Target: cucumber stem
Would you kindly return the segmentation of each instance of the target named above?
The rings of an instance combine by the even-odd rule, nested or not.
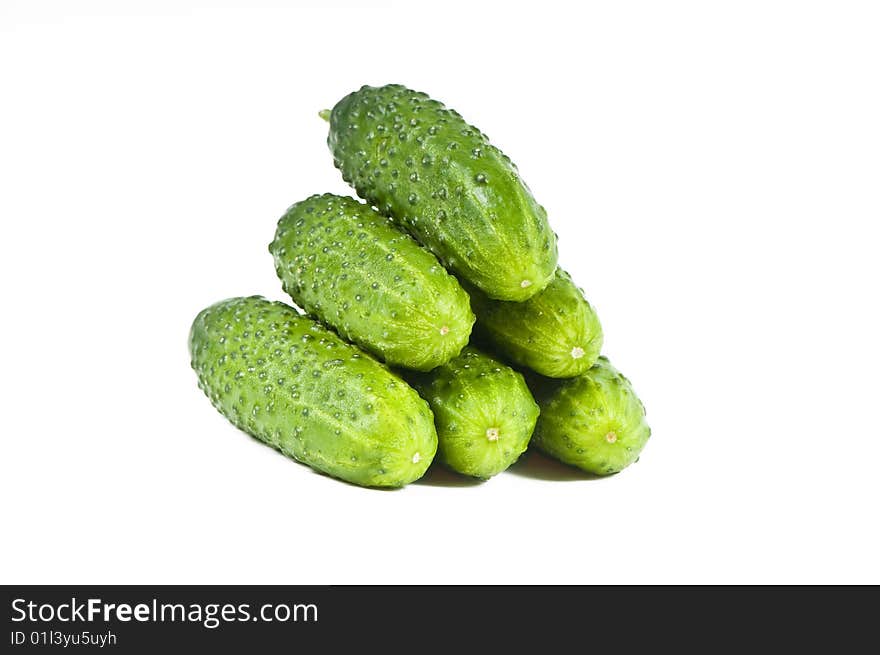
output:
[[[329,122],[331,111],[328,109],[324,109],[320,111],[319,111],[318,115],[324,120]]]

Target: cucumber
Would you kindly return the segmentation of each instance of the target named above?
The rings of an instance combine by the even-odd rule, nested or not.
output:
[[[430,405],[434,415],[439,440],[438,459],[457,472],[485,480],[504,470],[514,463],[526,448],[533,431],[539,410],[521,374],[469,345],[453,360],[429,373],[410,373],[405,377]]]
[[[644,406],[634,392],[629,381],[602,356],[588,372],[581,376],[565,380],[553,380],[530,375],[529,384],[541,409],[532,440],[537,448],[561,461],[597,475],[606,475],[618,472],[637,460],[651,433],[645,418]]]
[[[298,305],[346,338],[390,364],[423,371],[439,366],[458,354],[468,340],[474,320],[467,294],[431,253],[420,246],[408,235],[398,230],[375,210],[351,198],[325,194],[313,196],[292,206],[279,221],[275,237],[269,247],[284,289]]]
[[[254,296],[224,300],[200,312],[192,325],[189,344],[192,361],[201,388],[215,407],[234,425],[281,452],[324,473],[363,486],[398,487],[422,477],[436,453],[437,438],[431,413],[425,401],[397,375],[329,330],[286,305]]]
[[[603,341],[603,333],[597,314],[565,271],[559,269],[551,282],[542,292],[522,303],[503,302],[490,299],[476,289],[469,289],[473,309],[477,316],[475,333],[501,354],[516,364],[530,369],[542,375],[557,378],[575,377],[584,373],[591,368],[599,356]]]
[[[336,166],[358,194],[402,226],[441,259],[446,266],[493,298],[520,302],[540,291],[551,281],[557,262],[556,238],[547,221],[546,212],[535,200],[508,157],[490,143],[485,135],[464,121],[459,114],[425,95],[396,84],[379,87],[365,86],[340,100],[331,111],[328,142]]]

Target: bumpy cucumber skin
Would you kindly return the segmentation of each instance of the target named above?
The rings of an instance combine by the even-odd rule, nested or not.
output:
[[[511,160],[489,142],[486,136],[463,120],[459,114],[425,95],[396,84],[379,87],[365,86],[340,100],[331,112],[328,142],[336,165],[358,194],[401,225],[440,258],[446,266],[493,298],[522,302],[542,289],[551,281],[557,262],[556,237],[549,226],[544,208],[536,202]]]
[[[446,271],[435,257],[373,209],[351,198],[326,194],[313,196],[292,206],[279,221],[275,237],[269,248],[285,291],[306,311],[337,330],[342,336],[393,365],[425,371],[445,363],[458,354],[468,340],[475,318],[470,308],[468,297],[455,278]]]
[[[584,293],[572,281],[568,273],[559,269],[551,282],[542,292],[523,302],[517,303],[492,300],[477,290],[469,288],[472,307],[477,316],[475,333],[512,362],[548,377],[567,378],[581,375],[591,368],[599,356],[603,342],[603,332],[596,312],[584,297]]]
[[[465,475],[487,479],[506,469],[518,459],[529,443],[538,415],[539,409],[521,374],[472,346],[467,346],[457,358],[427,374],[410,373],[405,377],[430,405],[434,415],[439,440],[438,459],[452,469]]]
[[[254,296],[224,300],[200,312],[194,321],[190,335],[192,366],[197,373],[200,386],[215,407],[234,425],[281,452],[320,471],[358,485],[376,487],[399,487],[422,477],[436,453],[437,439],[430,409],[412,388],[381,364],[310,318],[297,314],[291,307]]]
[[[541,410],[531,443],[547,454],[563,462],[597,475],[607,475],[619,472],[637,460],[651,433],[645,418],[644,406],[634,392],[628,379],[618,372],[605,357],[600,357],[594,366],[582,376],[565,380],[554,380],[529,376],[528,381]]]

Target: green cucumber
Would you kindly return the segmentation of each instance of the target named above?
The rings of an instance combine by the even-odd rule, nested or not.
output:
[[[215,407],[234,425],[281,452],[326,474],[363,486],[400,487],[421,477],[435,456],[437,441],[432,415],[425,401],[397,375],[329,330],[286,305],[256,296],[224,300],[200,312],[192,325],[189,344],[192,361],[201,388]]]
[[[269,247],[284,289],[298,305],[346,338],[390,364],[425,371],[445,363],[458,354],[468,340],[474,320],[467,294],[431,253],[420,246],[408,235],[398,230],[375,210],[351,198],[325,194],[313,196],[293,205],[279,221],[275,237]]]
[[[597,475],[606,475],[618,472],[637,460],[651,433],[645,418],[644,406],[634,392],[630,382],[609,363],[603,355],[586,374],[566,380],[553,380],[530,375],[529,384],[541,409],[532,440],[537,448],[561,461]]]
[[[546,211],[535,200],[508,157],[490,143],[484,134],[464,121],[459,114],[425,95],[396,84],[379,87],[365,86],[340,100],[331,111],[328,142],[337,168],[360,196],[394,219],[441,259],[447,267],[494,299],[523,301],[543,289],[551,280],[557,263],[556,237],[547,222]]]
[[[475,289],[469,289],[473,309],[477,317],[475,332],[479,338],[491,344],[492,348],[516,364],[530,369],[542,375],[557,378],[575,377],[584,373],[591,368],[599,356],[603,341],[603,333],[597,314],[565,271],[559,269],[551,283],[540,293],[524,302],[516,303],[492,300]]]
[[[514,463],[526,448],[533,431],[539,410],[521,374],[493,358],[468,345],[454,360],[428,373],[410,373],[405,377],[430,405],[434,415],[439,440],[438,459],[457,472],[486,480],[504,470]]]

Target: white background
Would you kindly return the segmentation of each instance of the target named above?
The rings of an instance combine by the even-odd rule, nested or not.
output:
[[[705,2],[509,3],[319,2],[5,2],[0,7],[0,268],[3,284],[0,386],[2,413],[0,580],[5,583],[424,583],[880,582],[878,377],[880,162],[880,17],[874,2]],[[266,247],[286,206],[315,192],[349,193],[326,150],[326,125],[316,114],[362,84],[390,82],[424,90],[460,111],[514,159],[560,236],[561,259],[598,309],[606,332],[606,354],[631,379],[646,405],[653,435],[639,463],[613,478],[592,480],[537,456],[484,484],[471,484],[441,470],[398,492],[363,490],[315,474],[233,429],[198,391],[187,353],[189,322],[202,307],[228,296],[257,293],[283,300]]]

